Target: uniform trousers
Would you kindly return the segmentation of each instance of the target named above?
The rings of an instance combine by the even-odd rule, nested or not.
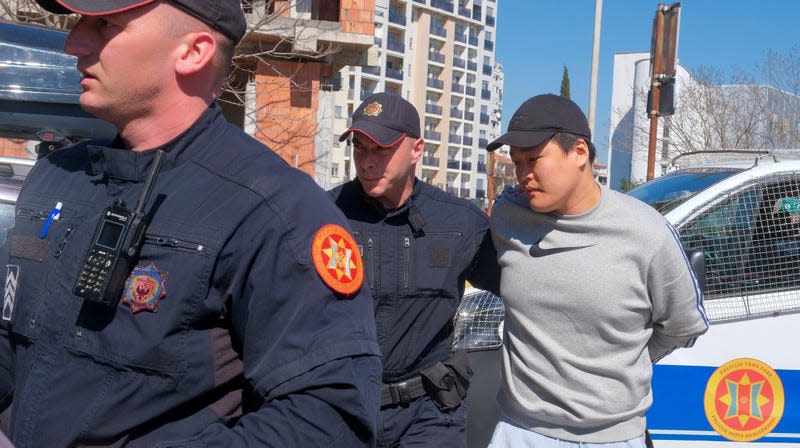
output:
[[[454,411],[444,412],[440,410],[430,396],[424,395],[409,403],[385,406],[381,410],[377,448],[466,448],[466,434],[467,406],[463,401]]]

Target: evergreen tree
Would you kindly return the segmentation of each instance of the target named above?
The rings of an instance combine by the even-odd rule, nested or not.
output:
[[[561,83],[560,96],[570,99],[570,85],[568,69],[565,65],[563,68],[562,80]]]

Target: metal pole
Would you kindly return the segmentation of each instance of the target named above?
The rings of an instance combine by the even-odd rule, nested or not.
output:
[[[663,41],[664,25],[664,4],[659,4],[657,9],[656,16],[653,59],[652,63],[651,84],[651,97],[649,114],[650,118],[650,124],[648,150],[647,180],[652,180],[654,177],[654,172],[656,145],[658,125],[658,113],[660,106],[660,89],[661,57]]]
[[[487,197],[488,203],[487,210],[487,214],[491,215],[495,194],[495,168],[494,153],[489,151],[487,159],[488,167],[488,176]]]
[[[590,92],[588,116],[588,123],[592,138],[596,140],[595,131],[595,122],[596,102],[597,84],[599,57],[600,37],[602,10],[602,0],[595,0],[595,14],[594,29],[593,48],[590,87]]]

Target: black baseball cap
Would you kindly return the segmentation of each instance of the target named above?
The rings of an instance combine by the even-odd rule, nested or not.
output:
[[[382,147],[389,147],[394,145],[403,138],[407,136],[414,138],[420,138],[420,119],[416,108],[409,102],[398,95],[386,92],[373,93],[365,99],[353,114],[351,126],[340,136],[339,141],[344,141],[351,132],[358,132],[366,136]]]
[[[549,139],[559,132],[569,133],[585,138],[588,145],[592,145],[591,140],[591,134],[586,117],[577,104],[567,98],[551,94],[546,94],[533,97],[527,100],[516,110],[509,123],[507,132],[487,145],[486,150],[490,152],[499,148],[503,145],[525,148],[535,147]]]
[[[247,24],[240,0],[168,0],[172,4],[200,20],[227,37],[237,44],[245,34]],[[87,16],[112,14],[122,12],[152,3],[157,0],[35,0],[38,4],[51,13],[60,14],[76,13]]]

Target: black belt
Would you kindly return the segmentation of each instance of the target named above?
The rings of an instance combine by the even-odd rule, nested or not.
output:
[[[410,402],[414,399],[424,395],[427,393],[423,385],[421,377],[419,375],[407,380],[395,383],[383,383],[381,391],[381,407],[389,405],[401,404],[405,404]]]

